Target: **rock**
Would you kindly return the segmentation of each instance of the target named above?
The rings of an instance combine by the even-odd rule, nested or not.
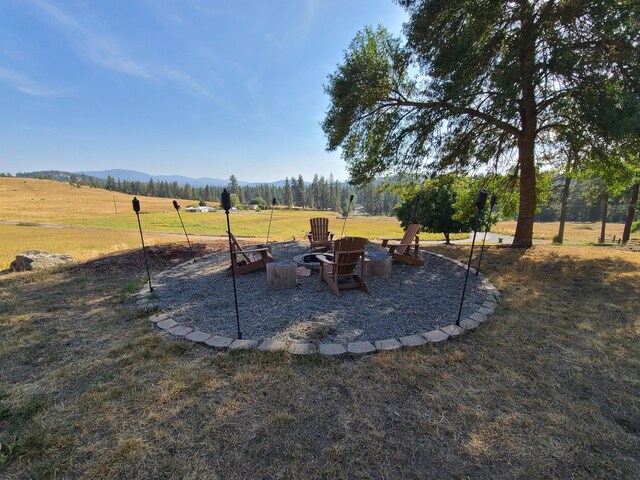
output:
[[[40,270],[59,266],[71,263],[73,259],[71,256],[34,250],[28,250],[17,255],[15,260],[10,264],[10,270],[18,272],[23,271]]]

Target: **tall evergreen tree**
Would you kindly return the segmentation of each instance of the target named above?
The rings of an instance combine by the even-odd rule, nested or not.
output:
[[[330,78],[326,89],[332,102],[323,124],[330,151],[341,147],[353,181],[363,184],[384,172],[398,173],[428,170],[440,172],[502,161],[516,166],[519,177],[519,211],[514,246],[531,247],[536,202],[536,145],[553,140],[553,134],[569,114],[577,122],[602,131],[638,131],[640,106],[640,1],[579,1],[571,2],[522,0],[469,2],[465,0],[398,0],[411,16],[405,27],[406,45],[383,29],[366,29],[357,35],[345,55],[344,62]]]
[[[285,180],[284,193],[283,191],[284,198],[284,202],[288,207],[292,207],[294,201],[290,182],[288,177],[286,177]]]

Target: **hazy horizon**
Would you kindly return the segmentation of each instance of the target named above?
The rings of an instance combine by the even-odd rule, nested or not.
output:
[[[300,174],[307,179],[315,173],[347,180],[345,165],[338,152],[326,153],[326,140],[319,124],[330,102],[322,88],[355,35],[367,25],[384,25],[398,34],[407,14],[391,0],[342,2],[327,0],[228,3],[192,2],[100,2],[29,0],[22,2],[5,2],[0,20],[0,103],[4,113],[0,121],[0,170],[11,173],[42,170],[86,171],[90,170],[131,169],[161,175],[228,178],[232,173],[248,182],[270,182]]]

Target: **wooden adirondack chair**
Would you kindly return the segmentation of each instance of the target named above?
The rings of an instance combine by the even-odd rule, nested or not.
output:
[[[328,227],[329,221],[327,218],[310,218],[310,225],[311,231],[307,233],[308,238],[310,242],[310,250],[319,249],[327,250],[332,248],[334,234],[330,232]]]
[[[269,252],[269,248],[256,245],[241,247],[234,236],[230,233],[231,241],[231,250],[232,266],[235,270],[236,275],[240,275],[258,270],[266,267],[266,264],[274,260]],[[227,275],[232,275],[231,269]]]
[[[419,238],[417,234],[420,229],[420,224],[410,224],[407,228],[403,237],[400,243],[389,243],[389,239],[382,239],[382,247],[388,250],[391,255],[393,260],[407,264],[422,266],[424,263],[419,254]],[[413,245],[413,253],[411,253],[411,248]]]
[[[332,291],[336,296],[341,297],[340,290],[358,288],[363,290],[367,293],[371,293],[370,292],[364,280],[365,266],[365,254],[364,247],[366,242],[366,238],[354,237],[345,237],[334,242],[333,257],[333,261],[329,261],[322,255],[316,255],[320,262],[320,275],[322,280],[327,282]],[[343,284],[338,281],[348,278],[356,281]],[[355,272],[358,261],[360,261],[360,273]]]

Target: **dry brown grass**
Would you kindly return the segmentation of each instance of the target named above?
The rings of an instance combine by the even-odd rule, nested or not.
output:
[[[601,223],[597,222],[592,223],[566,222],[565,226],[564,241],[568,243],[597,243],[600,235],[601,227]],[[558,234],[559,222],[536,222],[534,225],[534,238],[543,239],[551,241]],[[514,235],[517,223],[516,221],[503,221],[492,227],[492,232],[510,235]],[[608,223],[606,229],[606,237],[609,242],[614,234],[616,238],[621,238],[624,227],[624,223]]]
[[[142,272],[138,251],[51,273],[13,274],[0,279],[0,398],[1,475],[5,478],[69,477],[112,478],[496,478],[640,478],[640,315],[640,254],[624,250],[572,247],[541,246],[525,251],[490,246],[483,260],[488,275],[505,295],[495,315],[478,330],[450,343],[354,360],[331,360],[262,353],[215,354],[186,342],[165,340],[138,314],[128,294],[132,283],[139,285]],[[154,247],[152,265],[158,270],[189,254],[174,246],[170,252]],[[437,247],[439,252],[462,259],[468,254],[465,246]]]
[[[0,223],[0,270],[7,268],[16,255],[29,248],[70,255],[78,260],[86,260],[104,254],[140,246],[137,218],[132,210],[131,201],[133,196],[95,188],[84,187],[80,188],[56,181],[19,178],[0,178],[0,221],[20,223],[16,225]],[[330,227],[337,237],[345,225],[335,212],[293,209],[271,211],[243,211],[232,215],[231,223],[234,234],[264,240],[269,231],[269,240],[278,241],[306,238],[310,218],[321,216],[330,219]],[[140,217],[146,241],[150,245],[169,241],[184,242],[183,229],[169,198],[140,197],[142,208]],[[349,217],[344,234],[372,239],[387,238],[402,238],[403,232],[397,219],[393,217],[371,216]],[[226,218],[222,210],[215,213],[188,213],[183,211],[182,216],[188,233],[203,242],[206,236],[226,236]],[[421,240],[444,240],[443,234],[420,233]],[[48,228],[41,225],[63,225],[70,228]],[[452,234],[452,238],[466,238],[467,234]],[[180,201],[183,206],[196,202]],[[118,210],[115,214],[114,201]]]

